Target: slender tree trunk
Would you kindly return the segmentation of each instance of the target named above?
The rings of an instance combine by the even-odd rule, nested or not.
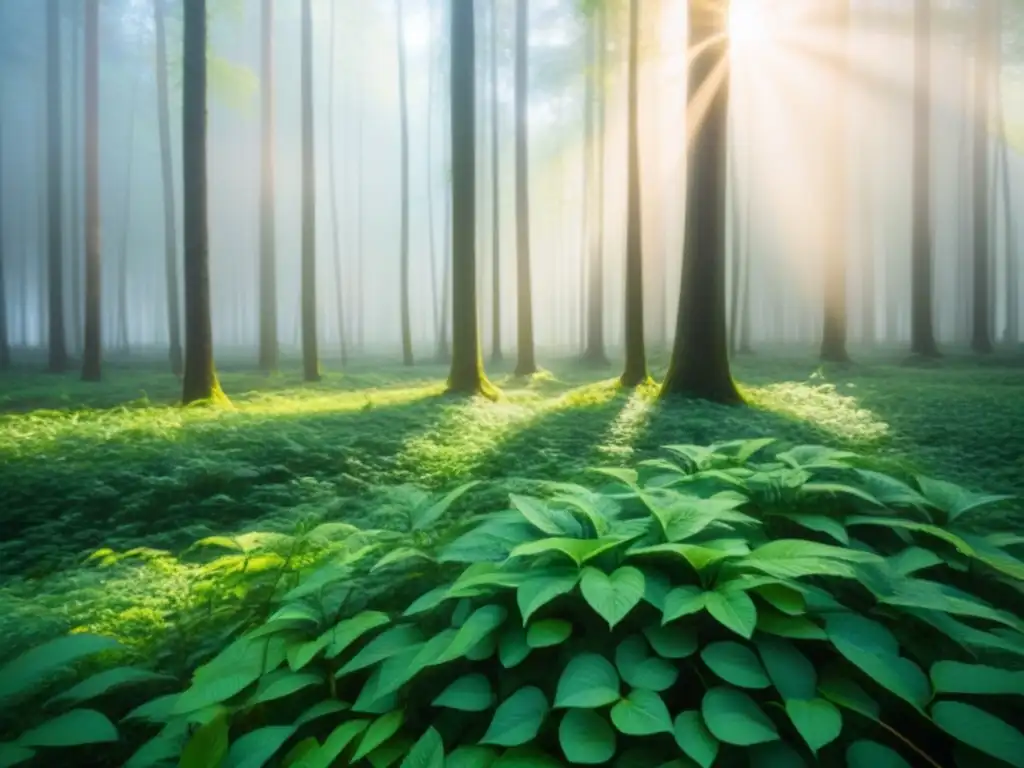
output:
[[[5,224],[5,215],[7,211],[3,194],[4,174],[4,160],[3,123],[2,119],[4,103],[2,84],[0,86],[0,370],[5,370],[9,368],[11,363],[10,354],[10,344],[8,322],[8,307],[5,274],[5,261],[6,257],[5,244],[6,229]]]
[[[727,27],[729,0],[710,3],[700,0],[689,0],[690,51],[703,50],[691,65],[688,103],[710,96],[704,118],[694,132],[689,152],[685,247],[676,333],[669,367],[662,389],[662,396],[683,395],[730,404],[743,402],[730,374],[726,325],[725,271],[726,247],[727,136],[729,101],[728,42]]]
[[[401,137],[400,157],[401,177],[400,252],[401,330],[403,365],[410,366],[414,364],[412,341],[409,288],[410,278],[409,247],[409,140],[405,45],[404,38],[404,13],[403,0],[396,0],[395,7],[396,29],[396,41],[398,57],[398,65]]]
[[[435,333],[440,334],[441,322],[441,309],[439,302],[437,267],[437,256],[434,207],[434,180],[433,131],[434,118],[433,112],[436,71],[440,66],[441,45],[435,55],[432,50],[428,58],[429,62],[427,75],[428,81],[426,145],[427,185],[427,213],[430,271],[431,304],[433,316],[432,327]],[[432,25],[433,25],[432,4],[430,4]],[[433,43],[431,38],[431,48]]]
[[[102,336],[99,171],[99,51],[98,28],[99,0],[87,0],[85,7],[84,111],[85,197],[85,240],[86,252],[85,275],[85,325],[82,379],[86,381],[99,381],[101,376]]]
[[[516,376],[529,376],[537,371],[534,348],[530,238],[528,131],[528,36],[529,0],[518,0],[516,4],[515,102],[516,188],[517,289],[517,364],[515,370]]]
[[[224,399],[214,370],[212,337],[207,194],[207,148],[206,100],[207,88],[206,57],[206,0],[187,0],[184,4],[183,60],[183,99],[182,148],[184,221],[185,342],[186,346],[183,382],[183,401],[186,405],[198,401]]]
[[[69,214],[71,236],[69,257],[70,277],[70,332],[72,353],[79,350],[83,342],[82,305],[84,290],[82,279],[83,256],[80,237],[82,232],[81,205],[81,182],[80,175],[81,157],[80,96],[82,59],[80,31],[82,24],[82,5],[76,2],[71,11],[71,83],[70,177]]]
[[[131,218],[132,187],[136,114],[136,98],[138,82],[137,77],[133,82],[130,105],[129,124],[129,135],[126,150],[126,162],[124,188],[124,202],[121,221],[121,236],[119,244],[117,298],[118,313],[117,318],[117,348],[126,353],[129,349],[128,310],[128,287],[127,283],[128,261],[128,236]]]
[[[1007,143],[1005,137],[1005,119],[1000,99],[998,107],[1000,114],[999,124],[1000,128],[999,150],[1005,218],[1006,258],[1005,299],[1006,303],[1006,323],[1003,335],[1003,343],[1014,350],[1019,344],[1019,329],[1020,325],[1019,304],[1019,278],[1017,226],[1012,205],[1012,191]]]
[[[491,24],[490,76],[491,116],[492,223],[492,361],[499,362],[503,359],[501,329],[501,259],[500,236],[500,190],[499,103],[497,83],[498,7],[497,0],[491,0],[490,18]]]
[[[625,367],[620,380],[624,386],[635,387],[647,379],[644,325],[642,213],[640,173],[638,121],[639,0],[630,0],[628,83],[627,143],[628,149],[627,178],[627,220],[625,286]]]
[[[605,198],[604,175],[605,155],[606,89],[605,74],[607,21],[605,8],[602,4],[596,11],[597,48],[593,55],[594,78],[597,82],[592,84],[596,91],[597,109],[595,182],[597,207],[594,231],[592,235],[592,251],[589,269],[587,334],[587,347],[583,357],[586,362],[602,366],[608,364],[604,340],[604,210]]]
[[[581,197],[579,273],[579,349],[581,356],[585,356],[587,351],[587,328],[588,308],[587,291],[590,274],[588,267],[593,248],[591,237],[593,206],[592,182],[594,155],[594,79],[595,24],[592,15],[586,19],[586,31],[583,42],[583,63],[584,80],[583,125],[584,139],[581,158]]]
[[[313,49],[311,0],[302,0],[301,15],[301,39],[302,163],[302,246],[301,267],[302,347],[304,381],[313,382],[320,380],[317,331],[316,249],[314,129],[313,108]]]
[[[357,85],[358,91],[356,138],[356,225],[355,304],[356,344],[361,352],[364,347],[364,331],[365,327],[363,285],[364,232],[363,217],[364,191],[363,166],[363,141],[365,98],[361,80]],[[362,47],[360,45],[359,56],[361,60]]]
[[[46,19],[46,41],[48,172],[47,177],[48,207],[48,371],[55,373],[65,372],[69,364],[66,339],[62,268],[63,254],[62,221],[62,150],[60,4],[59,0],[47,0]]]
[[[742,293],[740,297],[741,313],[739,339],[736,352],[740,354],[750,354],[752,350],[751,328],[752,322],[751,283],[752,261],[752,239],[751,235],[752,221],[752,201],[753,195],[748,187],[745,197],[746,204],[744,213],[743,253],[740,269],[742,276]],[[751,169],[751,178],[756,178],[753,167]]]
[[[739,332],[741,249],[742,243],[741,236],[740,199],[737,166],[737,147],[736,134],[737,128],[734,116],[729,129],[730,147],[728,161],[729,188],[728,203],[732,211],[731,224],[732,246],[729,250],[731,265],[729,287],[730,298],[729,303],[729,321],[728,325],[730,354],[736,355],[739,343]]]
[[[275,139],[275,78],[273,32],[274,28],[274,0],[261,0],[261,138],[259,291],[260,312],[259,327],[259,365],[262,372],[271,373],[279,367],[276,266]]]
[[[971,347],[974,352],[984,354],[992,352],[990,326],[990,300],[991,243],[989,233],[990,199],[989,185],[990,173],[989,151],[990,88],[995,42],[998,37],[998,2],[979,3],[976,13],[974,79],[974,96],[973,191],[974,197],[973,290],[972,337]]]
[[[437,362],[450,362],[450,352],[448,323],[450,311],[452,280],[451,272],[452,258],[451,254],[452,242],[452,192],[451,183],[452,161],[450,142],[451,127],[450,111],[446,110],[444,134],[445,158],[444,163],[445,175],[444,242],[442,251],[443,273],[442,277],[441,324],[437,342]],[[453,0],[445,0],[445,27],[450,28]],[[450,48],[446,72],[450,75]]]
[[[336,162],[334,116],[334,76],[336,65],[335,60],[336,28],[335,9],[337,4],[331,3],[330,8],[330,34],[328,76],[328,150],[330,201],[332,216],[332,246],[335,277],[337,322],[341,360],[343,367],[347,361],[346,330],[345,325],[342,262],[339,243],[339,232],[341,219],[337,201]]]

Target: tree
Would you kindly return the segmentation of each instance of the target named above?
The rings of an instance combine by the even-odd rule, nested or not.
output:
[[[408,115],[404,34],[404,12],[402,0],[396,0],[395,10],[397,43],[401,134],[400,141],[401,193],[400,230],[400,284],[401,296],[400,303],[403,364],[409,366],[414,364],[412,345],[411,324],[409,298],[410,267],[409,260],[409,148]]]
[[[72,352],[77,351],[83,340],[83,322],[82,303],[84,292],[82,277],[83,258],[80,237],[82,233],[81,202],[81,150],[79,120],[80,90],[82,82],[81,37],[79,33],[83,25],[82,3],[74,3],[70,13],[71,61],[71,81],[70,106],[71,110],[70,173],[69,218],[71,222],[70,251],[70,335]]]
[[[491,393],[492,389],[484,374],[480,349],[477,313],[476,260],[476,199],[475,166],[476,143],[474,74],[475,68],[474,3],[454,2],[449,15],[451,63],[450,70],[450,87],[453,237],[451,258],[453,279],[452,312],[453,343],[448,389],[452,393],[477,394]]]
[[[313,52],[311,0],[302,0],[301,15],[301,97],[302,169],[301,301],[302,352],[304,379],[308,382],[318,381],[320,377],[317,342],[316,254],[315,185],[312,56]]]
[[[693,58],[690,69],[688,104],[706,104],[706,113],[692,116],[687,183],[684,257],[675,337],[669,367],[661,392],[663,397],[677,394],[730,404],[743,402],[730,374],[726,322],[725,270],[726,244],[727,135],[729,90],[727,21],[729,10],[728,0],[689,0],[689,50],[701,54]]]
[[[4,217],[6,210],[4,205],[3,184],[4,150],[2,117],[0,120],[0,370],[5,370],[11,366],[7,317],[7,305],[5,275],[5,243],[4,238],[5,234]],[[0,88],[0,109],[3,104],[3,92]],[[22,332],[24,336],[24,326]]]
[[[99,197],[99,51],[98,30],[99,0],[87,0],[85,7],[84,111],[85,197],[85,241],[86,253],[85,276],[85,326],[82,377],[84,381],[97,381],[101,379],[102,331],[101,298],[100,204]]]
[[[991,248],[989,230],[990,204],[989,126],[990,112],[990,89],[995,49],[999,36],[999,4],[994,2],[981,2],[976,5],[975,31],[973,173],[973,300],[971,349],[977,353],[986,354],[992,352],[990,292]]]
[[[644,327],[643,256],[638,124],[638,87],[639,5],[638,0],[630,0],[628,83],[628,114],[627,141],[628,149],[626,265],[625,276],[625,368],[620,381],[624,386],[635,387],[647,379]]]
[[[527,376],[537,372],[534,348],[532,306],[532,288],[530,254],[530,226],[527,125],[528,113],[527,89],[528,65],[528,49],[527,42],[529,11],[529,0],[516,0],[515,92],[515,166],[517,269],[517,364],[515,370],[516,376]]]
[[[339,241],[339,234],[341,218],[338,210],[336,169],[335,132],[334,125],[335,67],[336,23],[335,14],[336,4],[332,3],[330,7],[330,22],[328,69],[328,117],[327,121],[328,139],[328,167],[331,214],[332,251],[335,277],[337,324],[339,337],[340,355],[342,366],[347,362],[346,332],[344,311],[345,307],[343,286],[342,263]]]
[[[492,336],[492,361],[499,362],[503,359],[501,331],[501,280],[500,217],[500,161],[499,138],[499,104],[497,83],[498,11],[497,0],[491,0],[490,19],[491,23],[490,70],[491,125],[492,209]]]
[[[273,34],[274,24],[273,0],[261,0],[261,135],[259,255],[259,302],[260,310],[259,333],[259,365],[262,372],[269,373],[277,369],[279,362],[276,277],[275,135],[275,79]]]
[[[58,374],[66,370],[69,362],[67,351],[65,327],[62,263],[63,255],[62,224],[62,118],[60,20],[60,0],[47,0],[46,15],[47,128],[47,167],[48,253],[48,371]]]
[[[594,12],[594,19],[588,25],[588,43],[591,50],[587,84],[589,109],[593,111],[593,104],[596,98],[596,129],[591,121],[595,118],[592,112],[584,117],[590,128],[585,143],[588,164],[593,161],[596,148],[596,166],[594,170],[597,206],[593,232],[588,237],[590,250],[587,295],[586,347],[583,357],[585,362],[603,366],[608,364],[604,344],[604,206],[605,116],[606,109],[605,86],[605,72],[607,19],[604,3],[598,3]],[[595,41],[590,38],[594,30],[596,26],[596,50],[594,50]]]
[[[185,320],[185,358],[183,382],[183,403],[188,404],[199,401],[224,399],[214,370],[211,316],[207,191],[207,141],[206,98],[207,90],[206,45],[207,35],[206,0],[184,0],[182,130]]]

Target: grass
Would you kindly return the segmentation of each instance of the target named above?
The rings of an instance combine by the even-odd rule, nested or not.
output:
[[[735,371],[752,406],[745,409],[694,402],[658,402],[653,386],[629,393],[616,386],[616,369],[584,369],[564,360],[532,380],[513,379],[507,368],[488,372],[504,394],[498,402],[443,396],[443,367],[364,363],[341,372],[327,370],[323,382],[305,386],[291,369],[270,378],[222,365],[221,380],[233,403],[227,408],[180,408],[177,381],[152,360],[109,368],[101,385],[24,371],[0,377],[0,659],[42,638],[79,626],[113,633],[142,648],[173,628],[175,612],[189,601],[189,580],[199,565],[176,555],[201,536],[259,530],[285,532],[327,518],[373,527],[394,526],[395,512],[416,496],[409,485],[442,490],[469,479],[482,480],[456,509],[482,511],[500,508],[509,490],[529,490],[544,480],[578,481],[594,465],[615,465],[657,455],[662,445],[770,435],[787,444],[823,443],[865,452],[913,470],[932,473],[976,489],[1024,494],[1024,369],[999,360],[982,366],[953,358],[927,369],[859,355],[860,364],[822,368],[811,356],[763,355],[738,361]],[[100,547],[131,555],[103,568],[85,558]],[[655,360],[652,370],[662,372],[665,360]]]

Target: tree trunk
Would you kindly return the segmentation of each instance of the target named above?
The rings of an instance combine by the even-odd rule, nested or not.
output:
[[[993,2],[978,4],[976,15],[975,43],[974,88],[973,193],[974,197],[973,246],[973,274],[972,351],[986,355],[992,351],[990,324],[990,300],[991,244],[989,230],[990,204],[989,120],[990,114],[990,91],[995,41],[998,37],[998,4]]]
[[[530,224],[528,158],[528,51],[527,38],[528,34],[529,0],[519,0],[516,4],[515,102],[515,138],[516,154],[515,159],[517,267],[517,364],[515,370],[516,376],[529,376],[537,371],[534,348],[530,238]]]
[[[400,292],[401,330],[403,365],[410,366],[414,364],[412,341],[409,292],[410,286],[409,237],[409,138],[404,31],[404,15],[403,0],[396,0],[395,8],[398,63],[399,96],[401,134],[400,158],[401,176],[400,249]]]
[[[82,4],[75,3],[71,12],[71,86],[70,174],[69,215],[71,236],[69,257],[70,285],[70,346],[72,353],[78,351],[83,342],[82,305],[84,290],[82,279],[83,256],[80,237],[82,232],[81,203],[81,181],[80,176],[81,162],[80,96],[82,63],[80,29],[82,25]]]
[[[60,0],[47,0],[46,19],[47,124],[48,156],[47,190],[48,226],[48,370],[54,373],[64,372],[69,365],[65,329],[62,263],[63,258],[62,219],[62,154]]]
[[[689,0],[690,37],[689,49],[703,51],[691,64],[688,103],[710,96],[704,119],[694,128],[687,173],[686,236],[676,333],[669,367],[661,392],[663,397],[676,394],[731,404],[743,402],[730,374],[726,325],[725,269],[726,249],[727,134],[729,102],[728,41],[727,33],[728,0],[711,3],[700,0]]]
[[[302,120],[302,249],[301,260],[302,350],[304,381],[313,382],[320,380],[317,331],[316,249],[314,130],[313,109],[313,73],[312,69],[313,49],[311,0],[302,0],[301,15],[301,98]]]
[[[647,377],[644,325],[642,214],[640,175],[638,124],[638,86],[639,0],[630,0],[628,83],[627,143],[628,151],[627,184],[627,218],[625,288],[625,368],[620,380],[623,386],[634,387],[645,381]]]
[[[8,324],[8,307],[5,276],[5,221],[4,216],[6,212],[3,190],[4,175],[3,170],[4,153],[2,116],[4,103],[2,86],[0,86],[0,370],[7,370],[10,366],[10,344]]]
[[[364,188],[363,171],[363,139],[365,100],[362,82],[358,86],[358,96],[356,138],[356,249],[355,272],[355,342],[358,349],[362,351],[365,339],[364,334],[365,325],[364,310],[363,285],[364,232],[363,219]],[[361,45],[359,55],[362,55]]]
[[[102,335],[99,172],[99,52],[98,29],[99,0],[87,0],[85,8],[84,114],[85,194],[85,240],[86,252],[85,275],[85,325],[82,380],[87,381],[99,381],[101,377]]]
[[[594,74],[590,76],[596,81],[589,84],[596,92],[597,107],[595,180],[597,208],[595,220],[595,230],[592,235],[592,252],[589,267],[587,330],[587,347],[583,357],[587,363],[603,366],[608,364],[604,340],[604,209],[605,199],[604,176],[605,152],[606,87],[605,78],[606,40],[607,23],[605,6],[601,5],[596,9],[597,49],[592,55]]]
[[[129,351],[128,308],[128,287],[127,283],[128,261],[128,236],[131,218],[132,187],[136,114],[136,99],[138,80],[134,79],[130,102],[129,127],[129,135],[126,148],[126,162],[124,188],[124,202],[121,221],[121,236],[119,246],[118,264],[117,303],[118,312],[117,319],[117,348],[123,352]]]
[[[492,209],[492,340],[492,361],[499,362],[503,359],[501,331],[501,276],[500,221],[500,161],[499,138],[499,106],[497,82],[498,8],[497,0],[491,0],[491,9],[490,91],[492,124],[491,129]]]
[[[739,326],[739,337],[736,351],[740,354],[750,354],[752,350],[751,328],[752,324],[751,282],[752,262],[752,240],[751,235],[752,221],[751,212],[753,195],[748,187],[745,198],[746,203],[743,218],[744,223],[742,259],[739,268],[742,274],[742,292],[739,299],[741,315]],[[753,167],[751,170],[751,178],[756,178]]]
[[[435,54],[433,50],[433,38],[431,38],[429,60],[427,75],[428,81],[426,144],[427,204],[428,241],[432,318],[432,327],[435,334],[440,334],[441,324],[441,309],[439,302],[434,201],[434,178],[433,131],[434,119],[433,112],[435,84],[437,77],[436,69],[440,67],[442,45]],[[433,27],[433,3],[429,4],[431,24]]]
[[[183,58],[183,106],[182,145],[184,220],[185,357],[183,383],[183,401],[185,405],[199,401],[224,399],[214,370],[212,337],[207,194],[206,53],[206,0],[187,0],[184,5]]]
[[[273,34],[274,24],[273,0],[261,0],[261,138],[259,291],[260,312],[259,329],[259,365],[262,372],[269,373],[275,371],[279,364],[276,269],[275,140],[275,79]]]
[[[342,263],[339,241],[339,233],[341,218],[337,203],[336,162],[334,119],[335,63],[336,28],[335,12],[336,4],[332,3],[330,7],[330,34],[328,76],[328,166],[331,211],[332,215],[332,247],[335,276],[337,323],[339,337],[340,357],[343,367],[347,361],[346,331],[345,326]]]
[[[1017,226],[1012,207],[1012,191],[1007,143],[1005,137],[1005,121],[1001,104],[997,108],[1000,113],[999,126],[1000,136],[998,149],[1002,171],[1002,191],[1005,215],[1006,261],[1005,295],[1006,307],[1006,323],[1003,335],[1003,344],[1015,350],[1020,341],[1019,332],[1020,321],[1019,310],[1019,278]]]

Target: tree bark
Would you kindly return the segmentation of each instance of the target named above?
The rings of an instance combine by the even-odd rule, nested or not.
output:
[[[313,49],[311,0],[302,0],[301,15],[301,54],[302,162],[302,251],[301,259],[302,349],[304,381],[314,382],[320,380],[317,331],[316,250],[314,126],[313,111],[313,73],[312,69]]]
[[[706,115],[699,125],[694,127],[687,172],[686,235],[676,333],[669,367],[661,392],[662,396],[681,395],[730,404],[743,402],[730,374],[726,325],[725,269],[726,249],[727,132],[729,103],[728,40],[727,31],[729,1],[689,0],[690,50],[704,51],[691,63],[688,104],[711,88]]]
[[[83,324],[82,303],[85,291],[82,279],[83,256],[80,237],[82,233],[81,202],[81,158],[80,90],[82,82],[82,67],[80,31],[83,23],[81,4],[75,3],[71,13],[71,87],[70,102],[71,108],[70,153],[70,192],[69,196],[70,246],[69,254],[70,288],[70,349],[72,353],[78,351],[83,343]]]
[[[501,260],[500,237],[500,161],[499,138],[499,107],[497,81],[498,7],[497,0],[492,0],[490,13],[491,29],[490,74],[491,109],[492,223],[492,360],[499,363],[503,358],[501,328]]]
[[[53,373],[65,372],[69,365],[64,314],[62,203],[62,136],[60,6],[59,0],[47,0],[46,21],[47,124],[48,154],[47,195],[48,201],[48,370]]]
[[[971,349],[976,353],[987,354],[993,350],[990,327],[991,310],[990,301],[991,244],[989,230],[990,206],[990,126],[990,91],[995,42],[998,38],[998,2],[981,2],[977,6],[975,34],[974,92],[973,186],[974,204],[973,239],[973,300]]]
[[[516,194],[517,284],[517,364],[515,370],[516,376],[528,376],[537,372],[534,347],[530,238],[528,131],[528,39],[529,0],[518,0],[516,4],[515,104]]]
[[[396,26],[396,40],[398,59],[399,97],[401,132],[400,160],[401,174],[400,251],[400,292],[401,332],[403,364],[409,366],[414,364],[411,327],[409,288],[410,279],[409,248],[409,139],[405,44],[404,39],[404,15],[403,0],[396,0],[395,8]]]
[[[259,335],[259,367],[265,374],[277,370],[279,363],[276,269],[275,138],[275,78],[273,33],[274,27],[274,0],[261,0],[261,105],[260,109],[261,129],[260,204],[259,300],[260,304]]]
[[[86,252],[85,275],[85,326],[82,377],[83,381],[100,381],[102,373],[101,367],[102,345],[100,212],[99,185],[99,52],[98,29],[99,0],[87,0],[85,7],[84,111],[85,195],[85,242]]]
[[[117,348],[124,353],[129,350],[128,297],[127,275],[128,267],[128,236],[131,218],[132,187],[136,114],[136,100],[138,81],[137,77],[133,82],[130,100],[129,133],[126,149],[126,159],[123,206],[121,221],[121,234],[117,266],[117,334]]]

